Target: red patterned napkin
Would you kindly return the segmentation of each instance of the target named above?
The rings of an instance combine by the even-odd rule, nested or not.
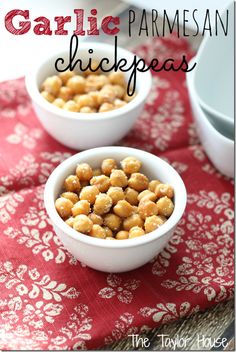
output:
[[[22,79],[0,84],[0,235],[0,349],[39,349],[62,350],[82,348],[87,349],[95,348],[125,337],[131,333],[139,333],[159,325],[209,307],[233,296],[233,186],[231,181],[215,170],[198,141],[192,119],[186,87],[184,73],[161,72],[153,77],[153,89],[149,96],[145,110],[132,131],[120,144],[146,150],[167,160],[181,175],[187,187],[188,203],[186,211],[172,239],[162,253],[145,266],[132,272],[116,275],[97,272],[76,261],[64,248],[53,231],[45,211],[43,200],[44,183],[57,164],[74,153],[56,142],[45,132],[35,116]],[[160,58],[172,57],[178,58],[184,53],[192,56],[187,43],[174,37],[158,39],[136,50],[140,56],[152,58],[156,55]]]

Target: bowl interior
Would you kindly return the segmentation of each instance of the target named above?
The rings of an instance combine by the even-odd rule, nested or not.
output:
[[[67,233],[73,237],[81,239],[86,242],[91,241],[96,243],[101,242],[104,246],[109,242],[109,246],[114,246],[114,241],[107,241],[95,238],[95,239],[85,235],[79,234],[64,223],[57,213],[54,204],[55,200],[62,191],[63,181],[69,174],[74,173],[77,163],[84,162],[88,162],[94,169],[100,166],[103,159],[108,158],[114,158],[118,162],[128,156],[133,156],[139,159],[143,163],[141,171],[149,177],[149,179],[158,179],[173,186],[175,194],[174,200],[175,204],[174,212],[172,214],[165,224],[155,231],[142,238],[137,238],[127,241],[118,241],[117,246],[120,242],[124,242],[121,246],[125,245],[124,243],[128,242],[127,246],[134,241],[140,243],[152,240],[158,235],[162,235],[175,226],[181,217],[186,205],[186,190],[183,181],[179,175],[168,163],[157,157],[149,153],[131,148],[121,147],[103,147],[89,150],[75,155],[65,161],[56,168],[48,179],[45,190],[45,205],[48,213],[52,220]]]

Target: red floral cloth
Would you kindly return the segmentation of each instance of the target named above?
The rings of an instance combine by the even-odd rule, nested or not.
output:
[[[0,255],[0,349],[34,349],[67,350],[81,348],[90,349],[122,339],[131,333],[139,333],[159,325],[209,307],[233,296],[233,185],[231,180],[221,175],[211,164],[198,141],[193,122],[183,73],[162,72],[153,76],[153,87],[145,109],[131,132],[120,144],[146,150],[167,160],[181,175],[186,185],[188,196],[187,209],[173,237],[165,249],[147,265],[135,271],[117,275],[97,272],[76,261],[65,249],[53,231],[45,211],[43,200],[44,183],[57,164],[74,153],[53,140],[43,129],[33,112],[29,98],[26,92],[23,79],[2,83],[0,89]],[[140,56],[152,58],[156,55],[160,58],[172,57],[177,58],[184,53],[190,57],[191,53],[185,41],[171,37],[164,39],[158,39],[138,48],[137,52]]]

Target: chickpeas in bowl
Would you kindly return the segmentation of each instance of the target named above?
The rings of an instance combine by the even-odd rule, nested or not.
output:
[[[173,234],[176,226],[183,214],[186,204],[186,191],[182,180],[176,171],[167,163],[156,156],[143,151],[124,147],[103,147],[82,152],[71,157],[58,166],[49,177],[45,189],[44,199],[47,212],[52,222],[55,231],[67,249],[78,259],[89,266],[98,270],[109,272],[119,272],[131,270],[145,264],[161,251]],[[139,171],[129,174],[124,163],[119,163],[130,157],[140,162]],[[90,179],[77,181],[81,175],[81,164],[87,171]],[[166,207],[162,204],[157,206],[158,200],[169,198],[168,203],[173,205]],[[69,199],[67,213],[63,213],[65,201],[61,198]],[[142,174],[141,178],[131,177],[132,174]],[[110,167],[107,159],[113,159]],[[87,226],[83,234],[81,226]],[[157,187],[160,179],[163,186]],[[170,213],[160,213],[164,210]]]

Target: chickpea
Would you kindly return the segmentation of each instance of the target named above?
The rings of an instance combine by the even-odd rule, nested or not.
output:
[[[115,238],[108,236],[104,239],[109,240],[115,240]]]
[[[133,206],[133,214],[138,214],[138,206]]]
[[[108,191],[107,192],[107,193],[110,197],[112,200],[114,206],[115,203],[116,205],[118,201],[124,199],[125,197],[123,190],[121,187],[110,187]]]
[[[114,106],[115,108],[119,108],[124,106],[128,104],[124,101],[119,99],[115,99],[114,102]]]
[[[61,218],[65,219],[71,216],[71,212],[73,205],[73,203],[68,199],[61,197],[57,199],[56,199],[55,203],[55,207],[57,211]]]
[[[93,177],[93,173],[92,169],[89,164],[85,163],[80,163],[82,164],[78,164],[76,168],[76,174],[80,181],[88,181]]]
[[[126,84],[124,74],[121,72],[111,72],[108,77],[110,82],[110,83],[115,84],[122,85],[120,86],[125,86]]]
[[[59,108],[63,109],[65,104],[65,101],[64,100],[60,98],[56,98],[52,103],[53,105]]]
[[[42,86],[43,90],[44,90],[51,94],[55,96],[57,96],[58,93],[62,85],[62,81],[61,80],[58,76],[54,75],[54,76],[49,77],[43,82]]]
[[[100,107],[98,111],[99,111],[99,113],[105,112],[109,111],[114,110],[114,105],[110,103],[103,103]]]
[[[101,166],[102,171],[106,176],[110,176],[110,175],[112,171],[112,170],[117,168],[117,164],[115,160],[113,159],[104,159]]]
[[[65,85],[69,79],[73,77],[76,74],[72,71],[69,70],[59,73],[59,76],[63,84]]]
[[[104,214],[109,212],[112,206],[112,200],[107,194],[101,193],[96,198],[94,205],[94,212],[99,215]]]
[[[100,105],[106,103],[113,103],[116,97],[115,93],[111,87],[104,86],[99,93],[98,98],[98,102]]]
[[[88,180],[82,180],[84,181],[80,181],[81,187],[82,188],[89,186],[90,184]]]
[[[48,102],[53,103],[53,102],[55,98],[52,94],[46,91],[42,91],[41,93],[42,97],[48,101]]]
[[[156,186],[155,191],[156,196],[157,194],[157,198],[160,198],[166,196],[169,198],[173,198],[174,194],[174,191],[171,185],[167,184],[164,184],[160,183],[160,184]]]
[[[96,169],[94,169],[93,172],[93,176],[98,176],[102,175],[102,170],[98,168]]]
[[[93,224],[97,224],[101,226],[102,224],[103,226],[103,218],[101,216],[94,213],[91,213],[87,216],[91,219],[89,220],[92,220]]]
[[[87,216],[83,214],[79,215],[78,215],[74,218],[74,222],[73,227],[76,231],[83,233],[88,233],[92,230],[93,224],[93,223]]]
[[[130,102],[136,97],[137,93],[135,91],[133,95],[129,96],[126,91],[126,95],[125,93],[123,100],[124,99],[125,102],[129,103]]]
[[[83,200],[87,200],[90,204],[94,204],[96,199],[96,196],[100,193],[98,188],[95,186],[87,186],[83,188],[80,193],[80,199]]]
[[[133,209],[132,205],[125,200],[119,200],[115,206],[114,206],[113,210],[115,214],[123,218],[127,218],[128,217],[133,213]]]
[[[84,74],[85,76],[92,75],[98,75],[101,71],[99,67],[98,69],[99,63],[96,61],[92,61],[90,65],[91,69],[90,68],[85,71]],[[90,70],[92,69],[93,71]]]
[[[132,228],[129,231],[129,239],[132,238],[139,237],[145,235],[145,233],[143,229],[138,226],[136,226]]]
[[[90,203],[86,200],[81,200],[74,204],[74,205],[72,209],[72,213],[74,217],[81,214],[88,215],[90,211]]]
[[[84,113],[95,113],[98,111],[96,109],[86,106],[85,106],[81,108],[79,112]]]
[[[87,94],[93,99],[93,104],[94,108],[95,108],[97,109],[100,105],[98,101],[99,97],[99,92],[97,91],[92,91]]]
[[[132,227],[139,226],[141,228],[143,227],[144,223],[142,219],[139,214],[132,214],[132,215],[125,219],[123,223],[123,226],[124,230],[129,231]]]
[[[112,213],[107,214],[104,218],[104,225],[111,229],[112,231],[116,231],[120,228],[121,224],[121,220],[120,217]]]
[[[68,199],[74,204],[79,201],[79,198],[77,194],[73,192],[65,192],[61,194],[61,197]]]
[[[73,175],[71,175],[67,177],[64,182],[64,187],[66,191],[71,192],[79,192],[81,187],[80,182],[77,176]]]
[[[116,169],[112,170],[110,177],[110,182],[112,186],[117,187],[126,187],[128,183],[128,180],[126,174],[121,170],[114,170]]]
[[[99,175],[101,176],[93,176],[90,181],[90,182],[91,185],[95,185],[99,190],[99,191],[103,193],[103,192],[107,192],[110,186],[110,181],[109,177],[108,177],[104,175]]]
[[[81,94],[83,95],[76,95],[74,98],[74,100],[78,106],[81,111],[81,108],[86,107],[94,108],[94,100],[90,95],[86,94]]]
[[[133,188],[139,192],[140,192],[148,188],[149,183],[148,179],[144,174],[140,173],[132,173],[130,178],[129,179],[128,183],[129,187]]]
[[[146,233],[149,233],[155,230],[159,227],[164,223],[164,219],[163,221],[162,217],[156,215],[152,215],[152,216],[146,218],[145,221],[144,226]]]
[[[132,205],[137,205],[138,203],[138,197],[139,193],[135,190],[133,188],[127,187],[125,191],[125,199]]]
[[[68,218],[65,222],[67,225],[73,228],[74,221],[74,217],[69,217],[71,218]]]
[[[149,187],[148,188],[150,191],[155,193],[156,186],[160,184],[161,182],[158,180],[153,180],[149,183]]]
[[[164,196],[157,201],[156,206],[157,204],[158,214],[165,216],[165,217],[169,217],[172,213],[174,209],[174,205],[171,199],[166,196]]]
[[[71,100],[73,96],[73,91],[68,87],[62,86],[59,91],[58,96],[58,98],[60,98],[64,100],[65,101]]]
[[[121,161],[121,165],[124,172],[128,174],[137,173],[138,173],[140,169],[142,164],[141,163],[139,160],[133,157],[127,157]]]
[[[97,91],[99,90],[109,83],[108,77],[105,75],[89,75],[86,81],[86,85],[85,90],[86,92]]]
[[[149,200],[147,200],[145,201],[140,203],[138,207],[138,212],[142,219],[146,219],[148,217],[153,215],[157,215],[158,213],[158,208],[157,204]]]
[[[104,228],[103,226],[104,232],[105,230],[106,237],[113,237],[113,233],[111,229],[109,227],[105,226]]]
[[[104,228],[103,228],[99,225],[98,224],[94,224],[92,227],[92,228],[89,234],[91,236],[97,238],[105,239],[106,238],[106,234]]]
[[[145,190],[141,192],[138,196],[138,198],[139,202],[147,200],[156,201],[157,197],[156,194],[148,190]]]
[[[63,109],[69,111],[73,112],[77,112],[79,111],[79,107],[77,103],[72,100],[67,101],[64,105],[63,108]]]
[[[123,240],[128,239],[129,235],[129,232],[127,231],[119,231],[116,235],[116,239],[119,240]]]
[[[124,87],[120,86],[122,85],[116,85],[118,84],[111,86],[114,93],[115,93],[115,97],[119,99],[122,99],[123,95],[124,97],[125,91]]]
[[[84,93],[85,89],[85,86],[86,82],[84,77],[77,75],[72,76],[74,77],[69,78],[66,84],[67,87],[71,89],[74,94],[79,94]]]

